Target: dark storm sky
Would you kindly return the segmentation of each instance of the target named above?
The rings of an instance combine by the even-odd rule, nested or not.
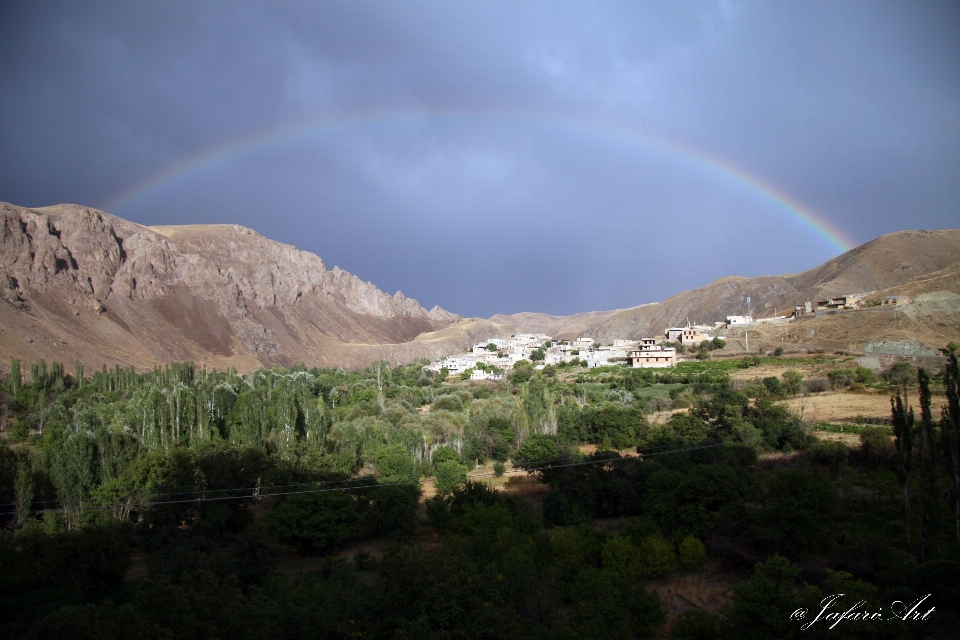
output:
[[[960,3],[807,1],[613,2],[125,2],[3,2],[0,6],[0,200],[30,207],[69,202],[99,207],[142,224],[237,223],[309,251],[386,289],[472,317],[529,310],[563,314],[653,302],[725,275],[761,275],[805,270],[841,252],[823,231],[799,218],[801,209],[856,244],[901,229],[958,227],[960,208]],[[796,203],[793,210],[768,195],[775,191]]]

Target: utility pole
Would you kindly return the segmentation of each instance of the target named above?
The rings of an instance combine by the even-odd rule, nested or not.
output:
[[[746,351],[749,352],[749,331],[745,330]]]

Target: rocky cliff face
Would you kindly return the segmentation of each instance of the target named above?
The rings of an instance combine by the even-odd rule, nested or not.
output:
[[[428,311],[398,291],[393,297],[341,269],[328,270],[318,256],[267,239],[249,229],[233,225],[203,225],[147,228],[97,210],[69,204],[35,210],[0,203],[0,312],[6,317],[0,339],[4,356],[21,355],[35,361],[40,345],[55,344],[62,362],[70,353],[84,362],[99,361],[152,367],[155,362],[186,359],[245,368],[262,364],[343,364],[344,343],[370,346],[407,343],[421,334],[444,328],[461,319],[437,307]]]

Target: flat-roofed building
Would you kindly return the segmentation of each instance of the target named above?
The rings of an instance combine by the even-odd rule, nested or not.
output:
[[[632,351],[628,357],[628,363],[633,368],[668,368],[676,365],[676,349],[672,347],[656,347],[648,349],[643,349]]]
[[[672,327],[674,328],[669,328],[665,331],[666,339],[670,341],[677,341],[680,337],[685,329],[686,328],[680,327]]]
[[[898,295],[891,296],[885,296],[882,301],[882,306],[900,306],[905,305],[910,303],[910,299],[908,296]]]
[[[684,345],[697,344],[712,339],[705,333],[693,328],[683,329],[679,337],[679,341]]]

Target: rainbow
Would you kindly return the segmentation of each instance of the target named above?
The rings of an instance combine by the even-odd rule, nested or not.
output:
[[[105,201],[100,209],[119,212],[137,200],[159,192],[177,181],[255,150],[304,138],[370,124],[422,122],[429,119],[478,118],[534,126],[552,126],[568,132],[576,132],[657,152],[673,160],[690,165],[695,169],[706,172],[769,203],[841,253],[848,251],[857,245],[846,233],[823,216],[757,176],[725,160],[671,140],[622,125],[565,116],[554,116],[541,113],[533,114],[493,115],[462,112],[400,112],[393,111],[331,116],[310,119],[262,129],[201,152],[170,165],[119,192]]]

